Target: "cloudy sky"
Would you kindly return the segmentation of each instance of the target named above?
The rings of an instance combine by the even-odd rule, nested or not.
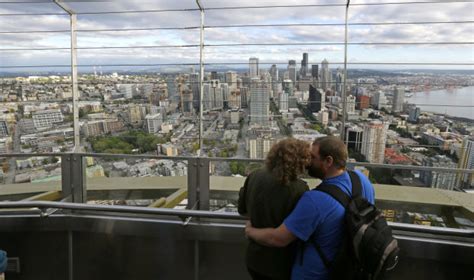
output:
[[[234,3],[220,0],[202,0],[203,7],[212,9],[205,11],[205,45],[205,61],[209,63],[247,63],[249,57],[255,56],[260,58],[261,63],[285,63],[292,58],[299,63],[303,52],[309,53],[310,64],[319,63],[325,58],[334,63],[344,62],[344,25],[345,7],[333,4],[344,4],[344,1],[302,0],[276,0],[266,1],[242,0]],[[459,63],[474,64],[474,1],[431,1],[441,3],[417,4],[392,4],[411,1],[407,0],[352,0],[349,15],[349,43],[363,43],[350,45],[348,49],[348,61],[354,63]],[[200,16],[194,0],[155,0],[151,1],[107,1],[103,2],[85,1],[80,2],[68,1],[68,5],[78,13],[78,65],[190,63],[199,63],[199,48],[192,46],[199,44],[199,30]],[[69,29],[69,16],[55,4],[43,0],[7,3],[13,0],[0,1],[0,71],[17,71],[21,69],[6,69],[5,66],[31,65],[66,65],[70,63],[69,50],[28,50],[14,51],[5,49],[67,48],[71,45],[68,32],[40,33],[7,33],[29,31],[63,31]],[[352,64],[353,68],[409,68],[474,69],[472,65],[431,66],[371,65]],[[323,24],[318,26],[234,27],[221,27],[231,25],[265,25],[270,24]],[[410,42],[449,42],[465,44],[406,45],[389,44]],[[359,25],[365,23],[454,22],[464,23]],[[108,29],[141,29],[145,28],[182,28],[174,30],[90,31]],[[309,5],[322,4],[314,7],[280,7],[252,9],[248,7],[284,5]],[[212,46],[226,44],[260,44],[284,44],[285,45],[247,46]],[[140,13],[116,13],[101,14],[97,12],[121,12],[126,11],[148,11]],[[230,7],[247,7],[243,9],[213,9],[211,8]],[[187,47],[159,48],[155,46],[171,46],[192,45]],[[148,48],[115,48],[132,46],[153,46]],[[383,2],[393,3],[386,5],[365,5]],[[114,47],[114,49],[87,49],[96,47]],[[152,11],[169,9],[181,11],[157,12]],[[82,71],[90,71],[91,67],[81,67]],[[289,46],[294,43],[315,44]],[[43,13],[50,15],[27,15]],[[322,6],[329,3],[334,6]]]

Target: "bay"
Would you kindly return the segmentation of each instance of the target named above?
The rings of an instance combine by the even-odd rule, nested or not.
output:
[[[449,115],[452,116],[474,119],[474,85],[469,87],[457,88],[446,90],[435,90],[427,92],[420,92],[414,93],[411,97],[404,99],[411,104],[417,104],[417,106],[421,108],[422,112],[425,111]]]

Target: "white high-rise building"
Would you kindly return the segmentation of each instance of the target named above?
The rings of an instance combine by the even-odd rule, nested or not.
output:
[[[474,137],[466,137],[463,142],[461,149],[460,158],[458,164],[458,169],[474,169]],[[457,180],[457,186],[466,187],[474,187],[474,174],[465,174],[459,173]]]
[[[160,129],[163,121],[162,116],[160,113],[156,113],[158,114],[151,115],[147,115],[145,118],[147,126],[147,129],[148,133],[153,134],[159,132]]]
[[[270,69],[270,74],[272,78],[272,82],[275,83],[277,83],[279,80],[279,72],[277,66],[274,64],[273,64]]]
[[[257,137],[259,138],[249,140],[249,158],[252,159],[257,159],[266,158],[266,157],[272,146],[276,141],[275,139],[268,137]]]
[[[329,64],[327,60],[325,59],[324,59],[321,64],[322,64],[321,71],[321,86],[323,89],[324,90],[331,89],[331,73],[329,68]]]
[[[384,123],[380,121],[372,121],[365,124],[363,132],[361,152],[370,163],[383,163],[384,161],[385,146],[388,128],[388,124]]]
[[[384,92],[382,91],[377,91],[373,96],[371,100],[372,100],[371,105],[380,110],[381,109],[387,107],[387,99]]]
[[[356,97],[352,95],[348,95],[346,101],[346,111],[347,113],[351,113],[355,112],[356,102]]]
[[[296,83],[297,78],[296,65],[296,61],[294,60],[289,60],[289,63],[287,68],[289,76],[289,78],[292,82],[294,86]]]
[[[279,106],[279,111],[282,112],[288,112],[288,93],[284,92],[283,91],[280,95]]]
[[[227,71],[226,74],[225,78],[226,82],[228,85],[230,90],[234,90],[237,89],[237,73],[233,71]]]
[[[203,85],[203,111],[218,110],[224,109],[223,108],[223,104],[224,98],[223,93],[223,89],[220,85],[219,80],[211,80],[210,82]],[[228,89],[227,84],[224,88]]]
[[[257,79],[252,79],[250,90],[250,124],[257,124],[263,126],[269,125],[270,113],[269,115],[270,102],[269,98],[270,92],[270,88],[268,84]]]
[[[213,102],[212,97],[213,99],[213,94],[211,94],[211,85],[207,83],[206,82],[203,86],[203,97],[202,95],[203,112],[210,111],[212,108]]]
[[[393,96],[392,108],[392,112],[394,113],[403,111],[404,95],[404,89],[400,87],[396,87],[398,88],[395,88]]]
[[[122,93],[124,96],[124,98],[131,99],[133,96],[133,84],[117,84],[117,87],[121,94]]]
[[[251,57],[249,60],[249,75],[251,79],[254,78],[258,78],[259,76],[259,59],[254,57]]]

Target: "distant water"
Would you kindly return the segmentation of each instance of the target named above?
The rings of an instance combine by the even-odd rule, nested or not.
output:
[[[469,106],[474,106],[474,87],[465,87],[461,88],[455,88],[451,90],[436,90],[428,92],[423,92],[413,93],[413,97],[404,99],[412,104],[418,104],[422,111],[426,111],[444,114],[452,116],[474,119],[474,107],[466,107]],[[467,106],[465,107],[455,107],[451,105]],[[427,104],[433,104],[439,106],[430,106]]]

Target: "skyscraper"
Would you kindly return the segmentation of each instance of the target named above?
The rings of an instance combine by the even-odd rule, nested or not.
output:
[[[204,84],[203,89],[204,89],[203,94],[203,110],[206,111],[215,110],[219,110],[223,109],[224,105],[223,100],[224,102],[223,89],[220,85],[219,80],[212,80],[208,83]]]
[[[189,77],[189,86],[192,92],[193,100],[193,106],[196,112],[199,112],[200,106],[200,86],[199,82],[200,82],[198,73],[191,73]]]
[[[287,68],[289,76],[289,78],[293,83],[294,86],[296,83],[297,78],[296,75],[296,61],[294,60],[289,60],[289,62]]]
[[[216,106],[218,106],[225,109],[229,108],[229,104],[230,92],[229,85],[226,83],[221,83],[220,85],[220,89],[221,95],[216,98],[217,101]],[[220,101],[219,102],[219,97],[223,99]]]
[[[327,60],[325,59],[324,59],[321,64],[321,86],[323,90],[326,90],[331,88],[331,73],[329,68],[329,64]]]
[[[421,113],[421,109],[415,105],[411,105],[413,106],[410,106],[409,113],[408,121],[412,123],[417,123],[419,119]]]
[[[301,62],[300,77],[306,77],[306,76],[308,72],[308,53],[303,53],[303,58]]]
[[[372,102],[372,106],[380,110],[381,109],[387,107],[387,99],[384,92],[382,91],[378,91],[373,95]]]
[[[226,72],[226,82],[231,90],[233,90],[237,89],[237,73],[233,71],[230,71]]]
[[[288,94],[286,92],[282,92],[280,95],[279,102],[279,111],[282,112],[288,112]]]
[[[384,161],[385,146],[387,134],[388,124],[384,123],[380,121],[372,121],[365,124],[363,132],[362,141],[361,152],[370,163],[383,163]]]
[[[392,112],[395,113],[401,112],[403,111],[404,93],[404,89],[400,87],[398,87],[394,89],[393,101],[392,106]]]
[[[310,85],[309,90],[308,107],[311,112],[314,113],[320,112],[323,107],[324,109],[325,103],[324,105],[325,98],[325,94],[312,85]]]
[[[293,96],[294,95],[293,82],[291,80],[287,79],[283,81],[283,91],[287,93],[289,96]]]
[[[157,133],[161,128],[161,125],[163,121],[162,115],[159,113],[151,115],[146,115],[145,120],[146,120],[146,124],[147,132],[151,134]]]
[[[277,66],[274,64],[273,64],[270,69],[270,74],[272,78],[272,82],[274,83],[278,82],[279,78],[278,75],[279,77],[279,72]]]
[[[356,102],[356,97],[352,95],[350,95],[346,97],[346,112],[351,113],[355,112]]]
[[[258,78],[260,73],[259,72],[259,59],[254,57],[251,57],[249,60],[249,75],[251,79],[254,78]]]
[[[361,150],[363,138],[363,129],[355,125],[348,125],[350,126],[346,126],[346,130],[345,137],[346,137],[345,142],[348,148],[349,149],[358,152],[362,151]]]
[[[271,81],[271,86],[273,93],[273,97],[278,96],[281,92],[281,83],[279,83],[279,71],[276,65],[274,64],[273,64],[270,69]]]
[[[269,95],[270,89],[269,85],[263,82],[258,79],[252,79],[250,90],[250,123],[259,125],[263,126],[267,126],[269,123],[270,114],[269,113],[270,104]]]
[[[474,137],[471,136],[464,139],[462,144],[461,151],[458,164],[458,169],[474,169]],[[457,186],[464,187],[474,187],[474,174],[463,174],[459,173],[457,177]]]
[[[336,95],[340,96],[342,95],[342,91],[344,76],[343,69],[339,68],[337,68],[336,77],[336,85],[335,83],[336,91]]]
[[[317,65],[312,65],[311,74],[312,78],[318,80],[319,78],[319,65],[315,64]]]

